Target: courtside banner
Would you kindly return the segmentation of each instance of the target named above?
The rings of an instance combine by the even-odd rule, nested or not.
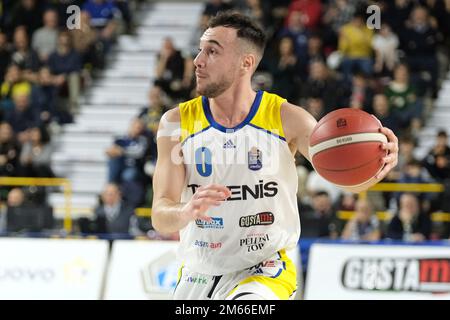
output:
[[[178,242],[172,241],[127,240],[117,240],[113,242],[110,262],[106,280],[104,299],[125,300],[171,299],[172,292],[175,287],[177,280],[178,269],[180,266],[176,258],[176,251],[178,247]]]
[[[22,239],[0,238],[0,299],[50,299],[54,300],[75,299],[99,299],[101,295],[102,282],[108,254],[108,242],[103,240],[76,240],[54,239]]]
[[[374,245],[320,244],[314,244],[311,248],[310,252],[305,292],[305,299],[394,299],[450,299],[450,247],[436,246]]]

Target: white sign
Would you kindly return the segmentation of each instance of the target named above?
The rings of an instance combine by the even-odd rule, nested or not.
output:
[[[336,299],[340,300],[347,299],[357,300],[374,299],[450,299],[450,247],[440,246],[367,245],[325,244],[314,244],[310,251],[305,292],[305,299]]]
[[[169,241],[127,240],[115,240],[112,247],[111,258],[107,275],[104,299],[123,300],[134,299],[132,300],[155,299],[171,299],[173,290],[176,284],[179,264],[176,258],[176,251],[178,247],[178,242]]]
[[[103,240],[76,240],[54,239],[22,239],[0,238],[0,299],[53,299],[57,300],[72,299],[99,299],[101,295],[102,280],[108,253],[108,242]]]

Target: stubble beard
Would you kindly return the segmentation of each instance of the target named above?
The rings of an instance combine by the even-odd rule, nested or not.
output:
[[[197,86],[196,90],[198,94],[204,96],[208,98],[214,98],[220,95],[224,92],[230,87],[232,83],[232,79],[227,79],[225,76],[221,78],[221,81],[212,83],[206,84],[203,89],[200,89],[198,85]]]

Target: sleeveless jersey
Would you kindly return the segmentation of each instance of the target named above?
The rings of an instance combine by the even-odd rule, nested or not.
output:
[[[274,94],[262,91],[258,91],[249,113],[243,122],[233,128],[227,128],[214,121],[207,97],[198,97],[179,105],[181,120],[181,142],[186,176],[185,187],[182,193],[181,202],[185,203],[189,201],[198,187],[214,183],[226,186],[230,189],[232,195],[219,206],[209,208],[207,214],[213,219],[210,223],[200,220],[193,221],[180,231],[179,257],[190,270],[212,275],[219,275],[249,268],[269,258],[279,250],[294,248],[297,244],[300,234],[300,223],[296,197],[298,181],[294,158],[285,139],[281,121],[280,106],[286,100]]]

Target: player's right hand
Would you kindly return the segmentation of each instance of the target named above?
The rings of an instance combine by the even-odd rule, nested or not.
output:
[[[193,220],[200,219],[211,223],[212,218],[206,214],[207,210],[212,206],[218,206],[224,201],[231,196],[231,191],[227,187],[217,184],[209,184],[211,185],[202,186],[198,188],[191,199],[183,208],[181,212],[182,217],[189,222]]]

